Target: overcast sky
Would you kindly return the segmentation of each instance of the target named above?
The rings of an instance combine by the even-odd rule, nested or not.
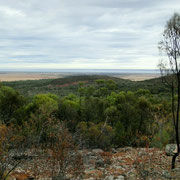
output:
[[[54,69],[63,68],[104,69],[156,69],[160,58],[157,45],[161,38],[166,21],[172,16],[174,12],[180,12],[180,0],[0,0],[0,69],[42,68],[47,69],[53,68]]]

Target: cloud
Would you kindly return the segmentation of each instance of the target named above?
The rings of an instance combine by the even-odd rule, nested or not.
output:
[[[63,0],[45,0],[42,2],[34,0],[23,1],[23,0],[8,0],[4,1],[0,1],[0,68],[47,68],[98,68],[125,68],[129,69],[134,68],[142,69],[140,68],[152,69],[157,68],[157,64],[159,59],[157,44],[161,39],[163,30],[166,22],[176,10],[178,13],[180,9],[180,4],[179,0],[150,1],[138,0]]]

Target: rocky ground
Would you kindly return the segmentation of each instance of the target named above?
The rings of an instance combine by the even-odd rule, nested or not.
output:
[[[86,149],[78,151],[82,158],[83,166],[80,167],[83,169],[79,169],[80,174],[75,177],[71,172],[67,172],[66,179],[72,179],[98,180],[102,179],[109,180],[120,180],[149,179],[155,180],[166,179],[180,179],[180,158],[177,159],[176,164],[176,169],[171,170],[171,156],[167,156],[164,151],[154,148],[137,148],[125,147],[127,148],[112,149],[112,152],[105,152],[101,149],[87,150]],[[20,180],[27,179],[39,179],[50,180],[51,172],[52,170],[49,166],[47,162],[42,160],[38,162],[34,159],[27,162],[20,167],[17,168],[11,175],[11,179],[16,179]],[[56,179],[61,179],[60,177]]]

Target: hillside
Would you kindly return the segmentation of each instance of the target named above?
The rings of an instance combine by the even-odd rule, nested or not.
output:
[[[3,166],[9,162],[9,156],[12,160],[10,167],[14,164],[19,163],[18,169],[11,174],[15,177],[23,173],[27,177],[50,177],[57,176],[59,170],[63,170],[62,176],[77,177],[81,175],[84,179],[96,178],[97,179],[130,179],[142,179],[145,177],[161,178],[174,177],[174,172],[170,170],[171,158],[167,158],[162,149],[168,144],[174,144],[174,128],[171,113],[171,104],[169,92],[162,82],[162,78],[158,78],[144,81],[137,82],[103,75],[69,76],[65,78],[28,81],[4,82],[0,87],[0,93],[1,97],[0,106],[1,122],[2,124],[0,133],[2,145],[4,143],[1,158],[7,152],[6,157],[0,165]],[[19,151],[13,151],[17,149],[26,149],[19,157]],[[61,165],[49,175],[49,171],[54,170],[57,164]],[[9,172],[8,166],[3,173]],[[24,157],[27,161],[20,162]],[[32,169],[37,166],[39,168]],[[45,164],[48,169],[43,166]]]
[[[135,91],[139,89],[148,89],[153,94],[166,93],[169,91],[162,83],[161,78],[157,78],[149,80],[135,82],[130,80],[113,77],[102,75],[81,75],[79,76],[68,76],[63,78],[53,79],[34,80],[20,81],[7,82],[3,82],[3,85],[6,85],[12,87],[17,90],[24,95],[29,96],[36,95],[34,94],[41,93],[53,93],[62,96],[66,95],[70,93],[74,93],[77,94],[77,91],[79,87],[79,84],[82,83],[86,86],[96,86],[96,80],[101,79],[108,80],[112,80],[116,82],[118,86],[117,86],[119,91]]]
[[[171,158],[165,155],[164,151],[156,148],[136,148],[127,147],[123,148],[113,149],[109,152],[105,152],[100,149],[87,150],[89,149],[78,150],[82,157],[82,164],[79,168],[79,174],[81,175],[81,179],[88,180],[96,180],[94,179],[101,180],[133,180],[138,179],[136,180],[152,179],[159,180],[176,179],[180,178],[179,170],[179,166],[175,171],[171,170],[170,166]],[[47,159],[42,159],[38,160],[34,158],[26,162],[13,173],[11,174],[12,178],[20,178],[24,177],[29,178],[44,179],[51,178],[50,174],[53,167],[49,163],[47,166]],[[67,175],[66,179],[70,180],[71,179],[76,179],[75,175],[70,171]],[[40,164],[37,169],[33,167],[35,163]]]

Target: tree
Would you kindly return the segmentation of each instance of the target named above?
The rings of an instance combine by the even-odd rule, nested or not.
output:
[[[13,119],[16,112],[24,103],[24,98],[17,92],[13,89],[9,87],[5,86],[1,86],[0,89],[0,123],[2,123],[8,125],[10,124]]]
[[[172,169],[176,168],[175,167],[175,162],[176,158],[179,154],[180,150],[179,141],[179,123],[180,103],[180,14],[176,13],[174,13],[174,15],[170,18],[165,27],[163,35],[163,39],[159,44],[159,45],[160,50],[166,54],[168,58],[160,63],[159,66],[161,73],[162,74],[164,83],[171,89],[172,103],[172,117],[175,130],[177,149],[177,153],[173,156],[172,161]],[[175,97],[177,94],[177,104],[175,101]]]
[[[39,94],[35,96],[34,97],[31,103],[28,104],[26,108],[26,113],[29,117],[29,122],[27,122],[31,124],[30,131],[37,137],[35,138],[38,143],[38,144],[44,140],[45,140],[46,136],[47,133],[50,127],[51,121],[55,121],[54,113],[58,110],[58,98],[56,95],[50,94]],[[27,125],[26,127],[28,127]]]

